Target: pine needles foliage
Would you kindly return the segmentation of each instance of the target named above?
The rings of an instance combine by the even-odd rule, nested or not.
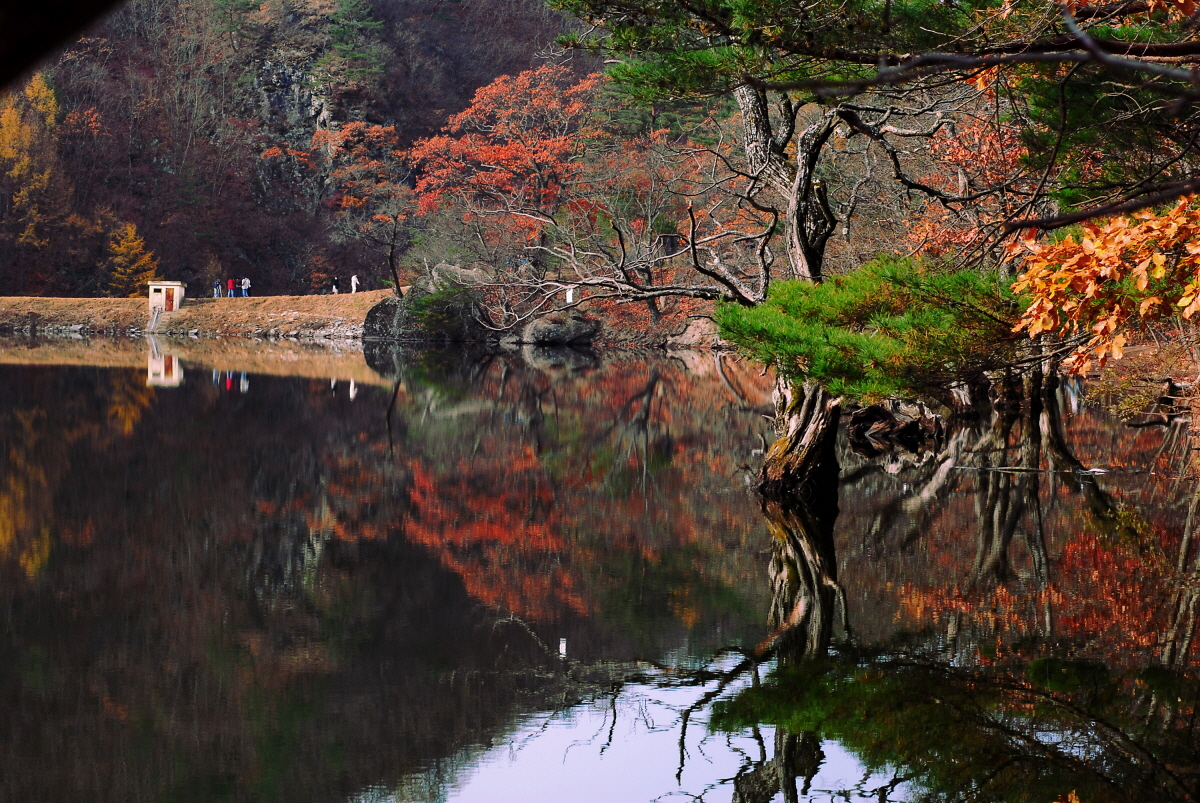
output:
[[[942,269],[911,258],[880,257],[855,271],[817,284],[795,281],[774,283],[767,302],[755,308],[722,302],[715,313],[723,337],[735,344],[743,353],[770,366],[787,379],[818,382],[833,394],[868,401],[892,397],[942,399],[953,384],[976,379],[986,372],[1012,365],[1018,358],[1019,337],[1011,331],[1021,311],[1021,304],[1008,287],[1012,281],[998,272]]]
[[[147,250],[133,223],[125,223],[116,230],[108,246],[109,255],[105,266],[109,276],[108,295],[118,297],[139,297],[148,293],[147,284],[151,281],[160,280],[157,260],[152,253]]]
[[[785,733],[809,733],[821,740],[834,740],[857,757],[867,769],[906,778],[915,799],[946,801],[1110,801],[1139,799],[1113,792],[1146,788],[1133,761],[1115,760],[1101,748],[1064,761],[1061,754],[1045,750],[1030,733],[1086,733],[1100,721],[1121,721],[1123,701],[1106,681],[1075,692],[1081,696],[1049,695],[1000,670],[981,668],[956,672],[936,664],[888,653],[876,656],[849,654],[777,669],[762,683],[714,704],[710,727],[714,731],[734,732],[769,723]],[[1161,756],[1169,750],[1165,734],[1150,733],[1147,747]],[[1019,707],[1025,714],[1017,718],[1010,712]],[[1170,799],[1163,790],[1151,797]]]
[[[318,72],[332,74],[339,73],[349,82],[367,81],[378,77],[383,73],[386,56],[383,48],[378,39],[383,23],[373,17],[371,5],[365,0],[337,0],[329,24],[330,50],[317,65]]]

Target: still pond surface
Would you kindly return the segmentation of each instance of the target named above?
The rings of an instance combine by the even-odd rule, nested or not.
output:
[[[542,351],[502,356],[414,353],[341,356],[300,377],[238,371],[237,356],[179,356],[157,343],[135,369],[101,349],[95,365],[56,365],[43,344],[5,344],[0,360],[0,801],[635,801],[1196,800],[1200,795],[1195,631],[1200,591],[1200,550],[1194,542],[1198,477],[1186,425],[1127,428],[1086,403],[1077,385],[1062,385],[1044,407],[989,411],[950,423],[944,439],[917,455],[839,436],[840,475],[806,505],[763,505],[747,487],[770,436],[770,380],[754,365],[710,354],[597,356]]]

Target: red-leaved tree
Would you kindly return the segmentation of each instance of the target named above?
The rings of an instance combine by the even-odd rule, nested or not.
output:
[[[443,134],[416,142],[407,155],[419,172],[416,187],[423,212],[451,204],[462,211],[464,222],[473,227],[483,245],[494,252],[503,248],[504,239],[516,236],[526,240],[538,237],[541,227],[539,216],[552,216],[562,204],[565,188],[576,177],[587,140],[595,134],[593,101],[600,79],[595,74],[577,82],[566,67],[546,66],[514,76],[504,76],[477,91],[470,108],[450,118]]]
[[[315,132],[307,149],[273,147],[264,152],[264,157],[277,163],[280,169],[292,174],[293,185],[304,188],[315,213],[332,213],[335,238],[345,242],[359,242],[382,259],[396,287],[400,287],[399,262],[410,242],[410,222],[416,210],[416,197],[408,183],[411,173],[398,146],[395,127],[374,125],[363,122],[348,122],[334,129],[321,129]]]
[[[772,211],[755,206],[748,194],[749,177],[734,168],[730,144],[702,147],[661,130],[626,138],[613,134],[613,109],[601,102],[600,79],[593,75],[573,83],[566,68],[545,67],[512,77],[505,77],[480,90],[470,108],[451,118],[445,134],[418,142],[410,151],[421,211],[456,208],[480,245],[489,270],[480,284],[485,325],[504,330],[548,309],[602,299],[643,301],[656,319],[659,299],[674,296],[758,303],[766,296],[771,255],[767,247],[775,222]]]

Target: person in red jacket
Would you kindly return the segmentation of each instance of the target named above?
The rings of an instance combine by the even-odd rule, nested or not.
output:
[[[227,297],[231,298],[235,296],[235,281],[232,277],[227,280]]]

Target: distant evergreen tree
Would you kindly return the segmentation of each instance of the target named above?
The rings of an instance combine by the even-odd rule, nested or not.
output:
[[[317,64],[318,71],[331,75],[339,74],[347,81],[354,83],[370,80],[382,74],[386,57],[384,49],[378,40],[379,32],[383,25],[381,21],[374,19],[370,5],[364,0],[338,0],[329,19],[330,52]]]
[[[147,292],[147,283],[161,278],[158,272],[158,262],[152,253],[148,251],[142,238],[138,234],[133,223],[125,223],[115,233],[108,246],[109,257],[106,262],[106,268],[110,275],[108,295],[118,297],[139,297]]]
[[[242,38],[250,39],[254,36],[254,27],[250,18],[253,13],[259,9],[260,3],[256,0],[214,0],[213,8],[221,33],[228,34],[230,43],[236,51],[238,42]]]

